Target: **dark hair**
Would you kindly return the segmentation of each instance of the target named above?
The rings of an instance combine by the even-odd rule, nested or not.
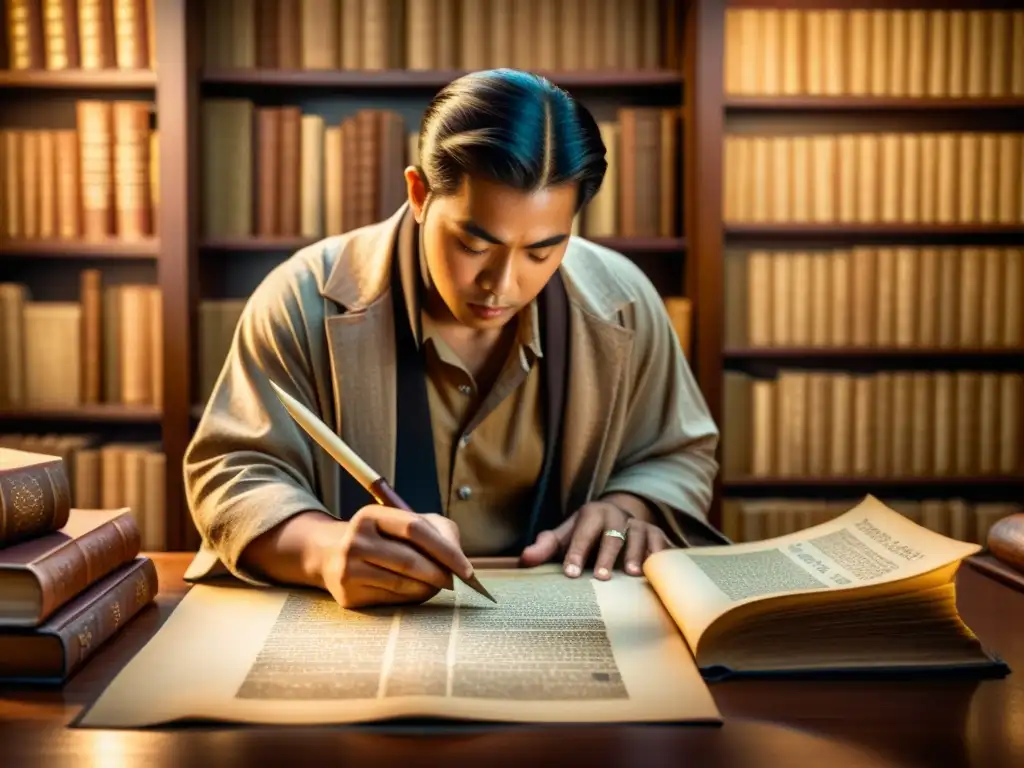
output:
[[[590,201],[600,188],[606,170],[605,149],[597,124],[589,111],[564,90],[539,75],[506,68],[469,73],[445,86],[426,109],[419,136],[419,166],[428,190],[436,195],[455,194],[466,174],[478,175],[525,192],[564,182],[578,182],[577,211]]]

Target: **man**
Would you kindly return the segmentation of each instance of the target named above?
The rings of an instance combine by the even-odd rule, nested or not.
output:
[[[608,578],[620,558],[628,574],[639,575],[645,557],[668,546],[724,541],[705,521],[711,498],[718,436],[657,292],[638,268],[622,255],[569,235],[574,217],[600,188],[607,164],[598,128],[588,111],[545,79],[512,70],[496,70],[464,76],[441,91],[425,113],[420,136],[420,166],[405,169],[408,202],[387,220],[306,247],[271,272],[247,303],[227,360],[184,461],[187,497],[204,545],[188,575],[196,579],[223,568],[253,584],[286,583],[325,588],[344,606],[423,601],[472,570],[468,557],[514,553],[526,567],[561,558],[566,576],[578,578],[592,557],[595,577]],[[378,505],[294,423],[269,384],[271,380],[313,411],[411,504],[415,514]]]

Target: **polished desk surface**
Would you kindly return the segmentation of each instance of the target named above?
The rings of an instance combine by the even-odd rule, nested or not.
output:
[[[961,614],[978,635],[1016,671],[1003,679],[978,682],[750,681],[715,684],[710,687],[726,722],[721,727],[652,725],[592,726],[477,726],[439,725],[435,728],[382,726],[302,728],[225,726],[194,726],[132,731],[78,730],[67,726],[159,628],[189,587],[181,580],[190,554],[152,554],[158,567],[161,589],[155,601],[60,689],[0,687],[0,765],[108,766],[251,765],[255,763],[387,765],[516,765],[558,762],[592,767],[609,765],[786,766],[945,766],[1024,767],[1024,595],[966,565],[960,569],[958,589]]]

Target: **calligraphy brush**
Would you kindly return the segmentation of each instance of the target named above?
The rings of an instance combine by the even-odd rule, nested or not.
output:
[[[367,490],[379,504],[412,512],[410,507],[387,482],[380,474],[375,471],[342,440],[308,409],[284,391],[272,381],[269,382],[294,420],[326,451]],[[495,603],[498,603],[473,574],[469,577],[462,580],[475,591]]]

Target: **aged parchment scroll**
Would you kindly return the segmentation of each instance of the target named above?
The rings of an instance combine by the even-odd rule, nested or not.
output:
[[[556,566],[526,570],[492,570],[486,581],[499,604],[488,602],[461,583],[421,606],[344,610],[327,595],[314,591],[254,588],[239,584],[194,586],[163,627],[115,679],[77,724],[86,727],[138,727],[188,719],[277,724],[317,724],[371,721],[403,717],[434,717],[495,721],[546,722],[673,721],[720,723],[720,714],[679,631],[645,579],[616,574],[610,582],[566,578]]]

